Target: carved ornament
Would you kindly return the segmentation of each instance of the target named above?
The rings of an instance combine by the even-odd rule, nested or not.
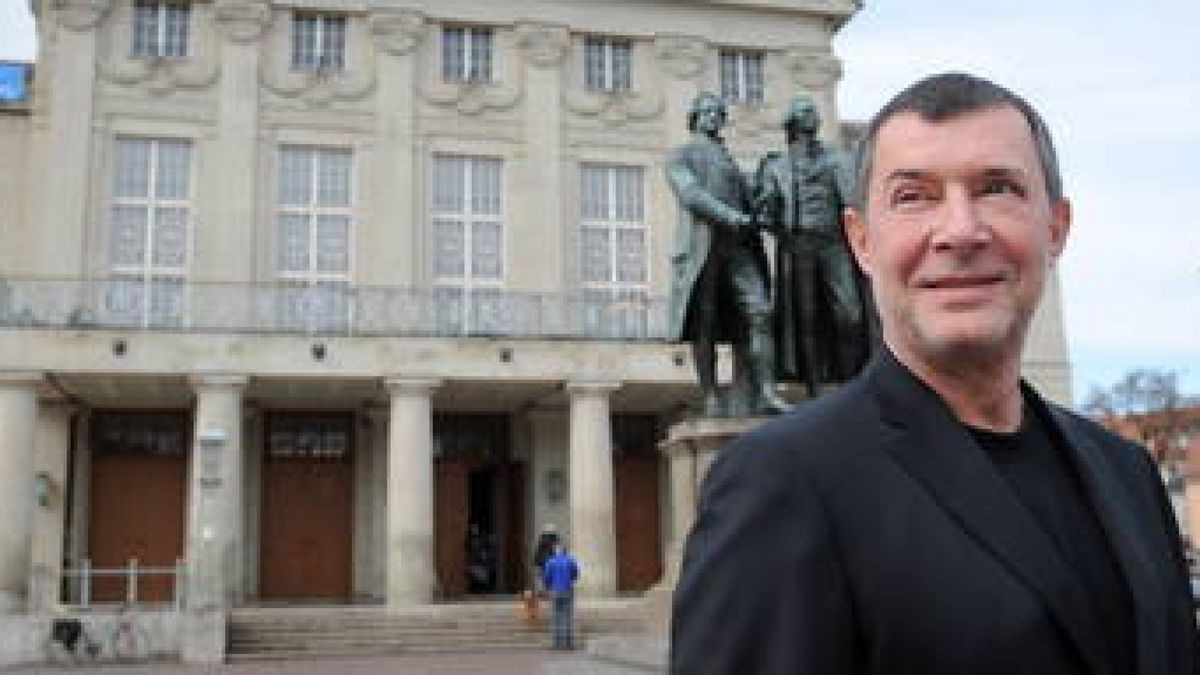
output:
[[[89,31],[97,25],[110,8],[110,0],[55,0],[53,4],[60,24],[67,29],[78,32]]]
[[[572,112],[582,117],[596,118],[607,126],[621,126],[627,123],[658,118],[664,109],[664,103],[661,95],[651,95],[628,92],[599,92],[576,90],[568,92],[565,98],[566,107]]]
[[[793,48],[785,54],[784,63],[793,83],[802,87],[813,89],[824,89],[838,81],[842,75],[841,62],[826,50],[809,48]]]
[[[677,79],[692,79],[697,77],[705,71],[708,47],[703,40],[694,37],[675,35],[667,35],[658,37],[655,46],[655,54],[662,64],[664,71]]]
[[[270,7],[267,2],[260,0],[217,0],[215,8],[216,21],[230,40],[237,43],[250,43],[259,39],[270,21]]]
[[[487,111],[500,111],[509,110],[516,106],[522,97],[518,88],[492,83],[477,82],[461,83],[449,83],[439,82],[425,86],[423,94],[429,102],[440,107],[453,108],[463,115],[477,115]]]
[[[564,26],[552,24],[525,22],[517,25],[516,32],[518,45],[533,65],[540,68],[548,68],[557,67],[562,61],[570,46],[570,39],[568,29]]]
[[[374,10],[370,17],[370,27],[379,48],[388,53],[398,56],[406,55],[416,49],[424,38],[426,30],[424,15],[416,11],[384,8]]]
[[[157,95],[166,95],[178,89],[202,89],[211,86],[216,80],[220,70],[215,63],[196,59],[156,58],[118,59],[108,63],[101,63],[100,71],[105,80],[124,86],[142,86],[151,93]]]

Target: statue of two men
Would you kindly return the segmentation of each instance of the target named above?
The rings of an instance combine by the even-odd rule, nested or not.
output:
[[[706,416],[776,414],[789,408],[776,391],[777,377],[804,382],[812,395],[822,383],[843,380],[855,372],[867,354],[866,320],[859,280],[842,234],[841,211],[848,189],[834,155],[815,138],[820,121],[811,99],[797,96],[784,119],[789,142],[787,153],[772,153],[762,161],[752,186],[722,142],[720,131],[727,119],[724,101],[707,91],[695,97],[688,115],[689,141],[670,153],[665,174],[681,208],[673,252],[669,332],[672,339],[690,341]],[[734,396],[727,407],[719,395],[716,374],[716,344],[729,341],[734,351]],[[761,234],[766,229],[777,237],[775,299],[772,303],[769,268]]]

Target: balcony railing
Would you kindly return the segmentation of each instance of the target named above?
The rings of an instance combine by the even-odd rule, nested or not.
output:
[[[551,338],[634,340],[658,340],[666,337],[666,300],[638,293],[598,291],[574,293],[536,293],[495,289],[468,289],[444,287],[416,289],[323,283],[310,285],[289,283],[251,284],[186,282],[178,279],[135,280],[127,279],[73,280],[35,278],[0,278],[0,328],[137,329],[183,332],[243,332],[280,334],[369,336]]]

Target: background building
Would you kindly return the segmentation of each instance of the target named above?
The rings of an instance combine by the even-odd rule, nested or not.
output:
[[[0,601],[8,612],[77,600],[79,588],[59,583],[62,567],[187,564],[187,601],[225,606],[270,600],[409,603],[524,588],[536,530],[551,522],[565,535],[585,568],[583,591],[595,595],[645,590],[661,573],[671,514],[656,441],[691,401],[694,385],[688,349],[662,341],[675,204],[661,175],[665,152],[685,139],[685,111],[697,91],[718,91],[730,102],[729,144],[746,168],[783,142],[780,121],[785,100],[803,90],[818,100],[830,140],[838,137],[835,89],[841,71],[829,41],[858,5],[852,0],[569,1],[263,0],[61,0],[36,4],[40,51],[30,101],[0,108],[0,561]],[[1026,374],[1056,401],[1071,400],[1056,282],[1036,321]],[[127,590],[115,580],[96,580],[90,591],[96,600],[115,599]],[[141,598],[170,598],[172,579],[140,582]]]

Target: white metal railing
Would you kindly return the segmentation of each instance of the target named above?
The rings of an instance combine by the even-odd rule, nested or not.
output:
[[[92,593],[94,579],[99,578],[120,578],[124,580],[124,594],[123,604],[131,606],[139,604],[139,579],[166,576],[173,580],[173,593],[172,602],[177,610],[181,610],[185,599],[186,567],[182,559],[178,560],[174,566],[142,566],[136,558],[131,558],[125,567],[105,568],[93,567],[89,559],[82,559],[77,567],[65,567],[61,573],[65,580],[78,582],[76,584],[68,583],[68,587],[77,587],[77,591],[70,593],[63,604],[84,609],[90,608],[93,603]]]
[[[666,299],[628,293],[607,297],[594,292],[540,293],[494,289],[465,290],[458,288],[415,289],[392,287],[292,283],[250,284],[187,282],[176,279],[137,280],[121,279],[63,279],[0,277],[0,328],[135,329],[200,332],[239,332],[374,336],[550,338],[656,340],[666,338]]]

